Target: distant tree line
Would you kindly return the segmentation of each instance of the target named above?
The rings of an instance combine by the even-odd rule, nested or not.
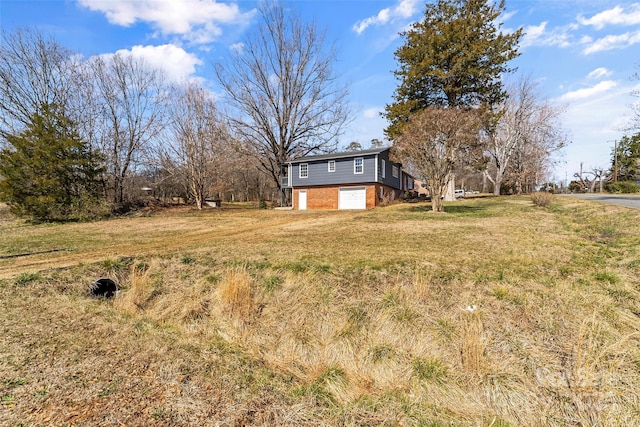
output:
[[[45,219],[79,218],[127,209],[146,197],[186,201],[202,209],[207,199],[290,201],[282,183],[283,165],[299,156],[338,149],[338,140],[348,122],[347,91],[332,70],[337,54],[315,25],[302,22],[295,13],[286,12],[282,2],[262,2],[259,25],[243,39],[242,51],[215,65],[215,76],[225,96],[217,102],[199,81],[169,82],[161,70],[134,56],[120,53],[84,59],[33,29],[1,34],[0,57],[0,196],[15,212]],[[402,33],[405,43],[394,52],[400,68],[395,73],[400,83],[383,114],[390,123],[385,132],[397,158],[429,187],[435,211],[443,210],[442,200],[456,179],[498,194],[530,192],[546,179],[553,155],[567,143],[559,118],[562,109],[543,98],[530,77],[507,85],[505,76],[516,71],[507,64],[517,57],[522,28],[511,33],[502,31],[499,17],[505,10],[504,1],[472,0],[440,0],[426,5],[424,18]],[[363,149],[355,140],[346,149]],[[372,146],[382,146],[381,140],[373,139]]]
[[[260,26],[246,37],[243,51],[215,67],[218,80],[225,92],[223,115],[217,107],[212,94],[195,80],[177,83],[168,81],[163,71],[132,55],[120,53],[83,58],[36,30],[21,29],[11,33],[3,32],[0,47],[0,199],[8,202],[13,212],[43,219],[71,219],[128,209],[149,196],[163,200],[183,200],[202,209],[207,198],[242,201],[284,199],[280,176],[283,163],[313,151],[334,151],[347,119],[346,88],[339,85],[332,69],[336,54],[315,26],[301,22],[295,14],[286,14],[281,2],[262,3]]]

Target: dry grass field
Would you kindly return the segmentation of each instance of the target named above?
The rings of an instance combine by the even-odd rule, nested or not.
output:
[[[0,426],[206,426],[572,426],[640,426],[640,211],[559,197],[544,209],[525,197],[462,200],[448,205],[444,214],[432,214],[424,204],[403,204],[361,212],[302,212],[247,209],[175,210],[93,223],[34,224],[13,218],[0,208]],[[92,298],[88,292],[92,280],[110,276],[122,289],[112,300]]]

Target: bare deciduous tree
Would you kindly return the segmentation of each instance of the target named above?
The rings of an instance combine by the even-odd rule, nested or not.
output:
[[[70,51],[51,38],[47,38],[37,31],[29,29],[19,29],[12,33],[2,32],[0,40],[0,137],[18,133],[25,128],[35,114],[44,106],[56,105],[68,115],[73,116],[67,109],[70,99],[74,92],[73,72],[77,64],[77,60]]]
[[[230,121],[239,138],[251,144],[258,156],[262,168],[269,173],[280,188],[280,168],[286,161],[318,150],[331,151],[335,148],[347,118],[346,101],[346,88],[340,86],[332,69],[336,56],[333,49],[327,49],[324,33],[320,32],[313,24],[305,24],[295,15],[287,15],[282,2],[266,2],[261,8],[261,22],[257,31],[247,38],[241,51],[231,57],[227,65],[216,65],[217,77],[227,96],[228,104],[236,110]]]
[[[109,176],[115,204],[120,205],[125,201],[124,189],[126,180],[142,160],[142,156],[149,143],[157,136],[164,126],[165,100],[166,93],[162,71],[151,67],[143,59],[119,53],[109,57],[96,57],[91,59],[91,71],[94,85],[91,91],[94,97],[92,105],[97,106],[94,136],[100,143],[107,160],[107,172]]]
[[[521,79],[515,84],[508,87],[508,97],[502,107],[502,112],[495,130],[488,140],[486,152],[490,156],[493,174],[485,169],[486,176],[492,183],[494,187],[494,194],[499,195],[503,181],[509,174],[518,194],[522,192],[523,184],[542,177],[549,166],[551,155],[566,145],[566,138],[559,119],[561,108],[542,98],[537,89],[537,84],[527,77]]]
[[[226,156],[225,152],[230,151],[232,143],[230,135],[219,117],[211,94],[194,83],[187,83],[185,86],[174,88],[170,109],[171,121],[168,127],[167,138],[164,144],[160,145],[160,156],[164,169],[174,176],[179,178],[198,209],[202,209],[205,200],[220,182],[223,175]]]
[[[640,131],[640,100],[629,105],[631,112],[632,116],[629,121],[628,126],[626,126],[626,131]],[[632,80],[636,81],[640,81],[640,64],[636,65],[636,71],[631,77]],[[640,99],[640,89],[633,89],[630,94],[635,97]]]
[[[471,154],[481,146],[480,136],[483,123],[479,113],[473,109],[442,108],[428,107],[412,117],[404,129],[402,134],[395,139],[394,144],[395,155],[407,162],[425,181],[431,196],[433,212],[440,212],[444,210],[442,199],[449,184],[453,172],[475,157]]]

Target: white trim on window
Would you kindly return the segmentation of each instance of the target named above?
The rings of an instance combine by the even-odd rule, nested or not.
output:
[[[398,178],[399,169],[398,166],[394,165],[392,167],[392,175],[394,178]]]
[[[386,177],[386,161],[383,159],[381,159],[381,175],[382,179],[385,179]]]
[[[328,172],[335,172],[336,168],[335,160],[329,160],[328,163]]]
[[[304,179],[304,178],[308,178],[308,163],[301,163],[299,166],[299,178]]]
[[[354,158],[354,174],[363,174],[364,172],[364,159],[361,157],[356,157],[358,158]]]

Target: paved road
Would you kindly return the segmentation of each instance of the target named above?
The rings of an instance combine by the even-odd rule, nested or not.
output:
[[[624,195],[602,194],[569,194],[565,196],[567,196],[590,200],[617,205],[623,206],[636,209],[640,209],[640,196],[636,195]]]

